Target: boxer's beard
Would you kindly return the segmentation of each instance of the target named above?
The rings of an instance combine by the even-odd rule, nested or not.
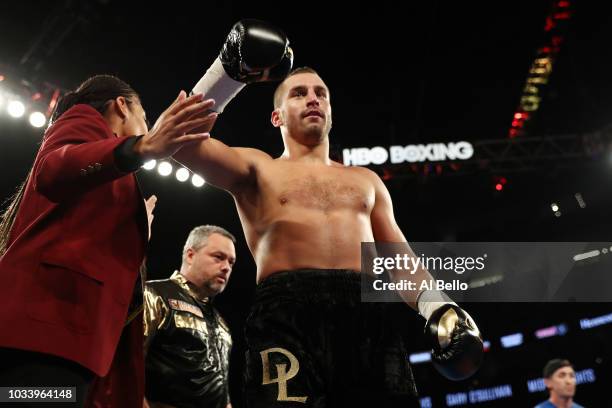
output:
[[[306,142],[310,142],[307,144],[319,144],[324,138],[324,131],[321,127],[315,126],[310,126],[304,133]]]
[[[329,121],[325,121],[325,124],[322,126],[313,125],[306,128],[303,133],[304,137],[305,144],[312,146],[313,145],[317,145],[324,141],[329,132],[331,128],[331,120]]]

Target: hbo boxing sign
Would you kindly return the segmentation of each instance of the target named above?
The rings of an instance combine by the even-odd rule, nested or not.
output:
[[[474,152],[473,146],[469,142],[463,141],[453,143],[437,143],[402,146],[391,146],[388,150],[382,147],[343,149],[343,161],[345,165],[367,165],[371,164],[378,165],[388,162],[395,164],[406,162],[411,163],[430,161],[432,162],[450,160],[466,160],[472,157]]]

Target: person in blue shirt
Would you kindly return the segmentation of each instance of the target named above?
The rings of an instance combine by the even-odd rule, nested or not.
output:
[[[535,408],[585,408],[572,400],[576,390],[576,381],[575,372],[572,365],[568,360],[562,359],[553,359],[546,364],[543,371],[544,381],[550,395],[548,400],[537,405]]]

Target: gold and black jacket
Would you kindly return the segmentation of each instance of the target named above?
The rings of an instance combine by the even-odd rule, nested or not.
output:
[[[146,397],[151,402],[157,402],[179,407],[204,407],[225,408],[229,402],[228,383],[229,358],[232,341],[229,328],[211,303],[210,298],[198,294],[197,288],[176,271],[169,279],[146,282],[144,294],[144,313],[146,385]]]

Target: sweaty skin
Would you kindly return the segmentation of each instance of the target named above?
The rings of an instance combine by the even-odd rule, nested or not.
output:
[[[271,123],[280,129],[285,147],[284,153],[276,159],[257,149],[249,148],[232,148],[213,138],[181,149],[174,157],[195,172],[203,175],[207,182],[230,192],[234,197],[249,247],[256,261],[258,283],[275,272],[304,268],[361,270],[360,242],[406,242],[394,218],[390,195],[380,179],[373,171],[359,167],[348,167],[330,160],[328,135],[331,128],[331,108],[328,88],[319,76],[313,73],[299,73],[287,78],[280,87],[280,103],[272,113]],[[431,278],[427,271],[423,270],[410,278],[417,280]],[[406,301],[414,307],[416,293],[407,294]]]

